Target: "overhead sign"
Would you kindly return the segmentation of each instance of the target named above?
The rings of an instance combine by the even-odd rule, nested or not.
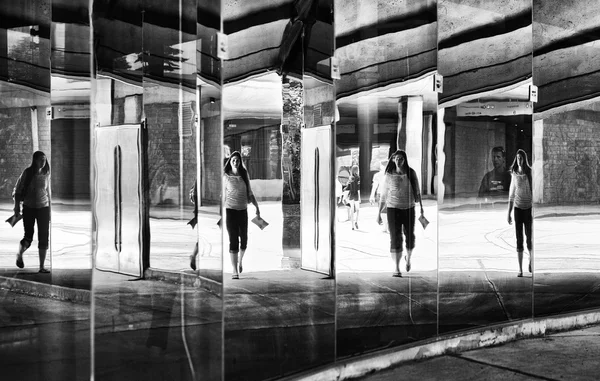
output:
[[[433,82],[434,86],[433,91],[439,93],[443,93],[443,76],[439,74],[435,73],[433,77]]]
[[[533,85],[530,85],[529,88],[529,101],[535,103],[538,101],[538,90],[537,86]]]
[[[339,60],[335,57],[331,57],[331,78],[334,79],[341,79],[341,75],[340,71]]]
[[[493,116],[527,115],[533,115],[533,110],[532,103],[525,101],[495,101],[491,102],[474,102],[459,104],[457,107],[457,116],[462,117]]]

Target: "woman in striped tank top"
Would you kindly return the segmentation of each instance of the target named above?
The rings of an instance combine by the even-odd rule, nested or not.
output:
[[[523,276],[522,264],[524,247],[523,244],[523,230],[525,231],[527,248],[529,252],[529,272],[532,272],[532,258],[533,254],[532,239],[532,172],[525,151],[519,149],[510,168],[511,176],[512,176],[509,191],[508,224],[512,224],[511,212],[514,206],[514,215],[516,234],[519,271],[518,278]]]
[[[248,219],[247,206],[250,202],[256,207],[256,215],[260,217],[260,212],[258,204],[250,186],[249,177],[246,169],[242,162],[241,154],[237,151],[231,154],[224,168],[223,182],[223,186],[225,198],[226,226],[229,237],[229,249],[233,271],[232,279],[239,279],[239,273],[243,272],[242,260],[247,247],[248,235]]]
[[[381,201],[387,208],[388,227],[390,235],[390,252],[395,264],[395,268],[394,277],[402,277],[399,266],[403,248],[403,232],[406,239],[406,248],[407,252],[406,261],[406,267],[407,273],[411,268],[411,258],[412,252],[415,246],[415,236],[414,232],[415,220],[415,204],[421,200],[420,189],[417,174],[408,164],[406,152],[402,150],[397,150],[391,157],[385,169],[381,193]],[[421,213],[423,213],[422,206]]]

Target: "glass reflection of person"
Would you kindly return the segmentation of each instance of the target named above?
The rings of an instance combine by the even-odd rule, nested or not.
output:
[[[387,217],[390,236],[390,252],[395,265],[394,277],[402,277],[399,266],[403,248],[403,233],[405,237],[407,254],[406,259],[406,271],[409,272],[411,268],[411,260],[412,252],[415,246],[415,236],[414,232],[415,220],[415,204],[421,201],[420,188],[416,172],[409,166],[406,153],[402,150],[397,150],[391,157],[386,167],[383,184],[383,188],[381,192],[382,202],[387,206]]]
[[[348,191],[347,199],[349,203],[350,207],[350,219],[352,226],[352,230],[358,229],[358,220],[360,208],[361,199],[360,194],[360,184],[359,167],[355,164],[351,169],[351,173],[347,184],[344,189]]]
[[[36,151],[33,155],[32,162],[30,166],[26,168],[17,181],[14,192],[14,213],[18,216],[21,212],[21,201],[23,204],[23,215],[24,236],[19,245],[19,250],[17,256],[16,265],[20,268],[24,268],[23,254],[30,246],[33,239],[35,222],[37,221],[38,234],[39,268],[39,273],[51,273],[44,265],[49,245],[49,226],[51,219],[51,193],[50,166],[43,151]]]
[[[383,221],[381,215],[383,210],[380,206],[381,192],[381,186],[385,173],[385,169],[387,165],[387,160],[385,160],[380,162],[380,169],[373,177],[371,191],[369,200],[370,204],[374,204],[378,206],[376,221],[379,225],[383,225]]]
[[[227,161],[224,169],[223,184],[225,197],[226,227],[229,237],[229,249],[233,272],[232,279],[239,279],[239,275],[243,270],[242,261],[247,247],[248,235],[248,221],[247,206],[250,202],[256,207],[256,215],[260,217],[260,212],[258,204],[251,188],[248,173],[242,162],[241,154],[237,151],[234,151]]]
[[[478,197],[482,198],[500,196],[505,196],[509,190],[511,178],[510,172],[506,168],[506,162],[504,147],[498,146],[492,149],[492,160],[494,169],[485,174],[481,182],[478,194]]]
[[[194,205],[194,217],[187,223],[191,225],[192,229],[196,227],[198,215],[198,203],[197,184],[197,180],[193,186],[190,190],[189,195],[190,200]],[[194,270],[196,270],[196,260],[199,250],[199,244],[197,238],[196,241],[195,246],[191,256],[190,257],[190,267]]]
[[[511,212],[514,206],[514,215],[516,234],[519,270],[518,277],[522,277],[522,269],[523,253],[524,249],[523,244],[523,230],[525,231],[527,248],[530,256],[529,267],[529,272],[531,272],[531,262],[533,253],[532,240],[532,172],[525,151],[519,149],[513,162],[510,168],[512,178],[509,193],[508,223],[512,224]]]

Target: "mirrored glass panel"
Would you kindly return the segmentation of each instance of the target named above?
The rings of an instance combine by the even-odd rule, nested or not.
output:
[[[54,7],[51,39],[52,43],[51,68],[51,127],[50,131],[52,172],[53,223],[52,268],[56,270],[70,269],[64,274],[70,274],[78,280],[75,284],[85,279],[85,288],[90,291],[92,262],[91,244],[92,240],[92,200],[90,191],[91,179],[90,144],[91,140],[90,105],[91,88],[90,67],[90,41],[91,33],[88,16],[70,13],[71,6],[58,4]]]
[[[496,3],[474,3],[467,1],[448,1],[439,4],[438,69],[443,76],[443,91],[439,94],[438,131],[439,282],[439,334],[502,322],[532,317],[532,274],[529,267],[532,249],[532,193],[534,189],[532,164],[532,105],[530,98],[532,52],[531,35],[531,1],[519,0],[506,7]],[[524,160],[514,161],[520,155]]]
[[[436,67],[436,1],[420,1],[402,5],[355,1],[353,6],[337,1],[336,56],[339,60],[341,77],[336,83],[336,106],[339,118],[336,124],[336,163],[334,176],[336,189],[337,346],[337,357],[342,358],[403,344],[435,335],[437,318],[437,201],[435,195],[437,93],[433,86]]]
[[[189,268],[191,255],[197,241],[197,232],[185,224],[195,216],[189,193],[197,173],[196,147],[197,125],[196,120],[196,1],[183,1],[174,7],[158,2],[130,2],[94,3],[94,29],[100,37],[95,51],[98,68],[95,82],[94,187],[95,261],[94,284],[94,376],[98,378],[127,379],[139,378],[141,368],[145,378],[158,380],[168,378],[191,380],[203,378],[218,379],[220,367],[212,364],[211,345],[197,343],[217,343],[220,336],[221,306],[219,296],[200,287],[195,273],[175,272]]]
[[[188,222],[195,217],[193,196],[197,173],[196,142],[198,138],[195,119],[197,115],[196,96],[196,1],[181,1],[181,14],[177,9],[158,2],[146,2],[144,10],[143,39],[144,53],[143,110],[147,131],[148,204],[150,223],[150,267],[155,272],[171,272],[190,269],[190,257],[195,249],[197,233]]]
[[[56,134],[53,109],[57,102],[50,94],[64,90],[51,79],[72,64],[71,56],[57,59],[55,53],[62,48],[54,31],[59,25],[85,29],[85,21],[75,18],[57,18],[50,1],[42,5],[31,1],[4,3],[0,10],[0,123],[0,209],[3,217],[0,232],[0,280],[2,291],[0,301],[0,329],[3,338],[0,347],[3,367],[2,378],[32,380],[48,375],[62,379],[83,379],[89,377],[90,359],[90,256],[91,216],[89,209],[89,165],[80,167],[72,161],[63,162],[56,154],[61,154],[54,141],[67,142],[75,136],[72,131]],[[77,188],[84,194],[82,202],[88,205],[75,211],[64,207],[64,198],[55,179],[78,169],[88,172],[88,182]],[[83,77],[82,101],[89,108],[88,64],[72,76],[77,81]],[[83,147],[89,146],[89,120],[78,125],[83,131]],[[12,225],[4,222],[16,213],[22,218]],[[76,103],[77,95],[70,94],[63,101]],[[83,49],[81,53],[89,60],[89,51]],[[83,217],[81,225],[76,222]]]
[[[223,209],[224,339],[224,358],[225,380],[259,380],[279,377],[334,361],[334,333],[335,295],[332,271],[330,189],[331,153],[332,93],[330,77],[319,79],[319,61],[328,59],[332,52],[332,6],[325,1],[259,1],[243,3],[225,0],[223,4],[223,28],[227,43],[223,68],[223,96],[222,107],[224,168],[220,174],[223,179]],[[311,113],[321,106],[322,115],[311,119],[309,128],[305,110],[310,107]],[[311,61],[310,71],[304,63]]]
[[[534,316],[545,316],[597,307],[600,302],[597,282],[600,265],[597,254],[600,247],[597,232],[600,221],[598,217],[598,135],[600,104],[598,100],[598,66],[593,47],[589,46],[590,30],[598,27],[598,20],[589,14],[592,4],[578,2],[568,7],[557,1],[533,1],[534,57],[534,82],[538,87],[539,96],[534,108],[533,146],[535,222],[534,227],[535,260],[534,285]]]
[[[222,238],[220,220],[222,153],[221,97],[221,62],[218,56],[218,33],[220,29],[220,1],[197,1],[197,27],[196,58],[197,66],[196,93],[197,117],[195,122],[197,130],[194,149],[197,160],[195,190],[194,211],[196,218],[197,243],[190,259],[190,267],[196,270],[205,284],[215,286],[220,296],[222,285]],[[190,195],[194,198],[194,192]],[[219,337],[219,348],[221,342]]]

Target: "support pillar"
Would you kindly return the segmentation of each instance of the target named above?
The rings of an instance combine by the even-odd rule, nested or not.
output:
[[[408,96],[406,99],[406,151],[409,165],[413,168],[419,177],[419,182],[422,183],[422,163],[423,141],[423,96]]]
[[[437,185],[436,194],[437,192],[437,201],[439,205],[443,204],[445,188],[443,183],[445,167],[445,162],[446,158],[444,153],[445,137],[445,128],[444,119],[445,109],[443,108],[439,108],[437,116],[437,139],[438,143],[436,151],[437,153],[437,178],[435,182]]]
[[[420,183],[422,176],[423,135],[423,100],[422,96],[404,96],[399,99],[398,109],[397,148],[405,150],[410,167],[412,167],[420,178]]]
[[[377,105],[367,101],[359,100],[357,107],[357,132],[359,151],[359,160],[358,164],[361,181],[360,191],[361,195],[361,199],[369,195],[371,185],[370,170],[370,166],[372,150],[372,142],[373,126],[377,119]]]

